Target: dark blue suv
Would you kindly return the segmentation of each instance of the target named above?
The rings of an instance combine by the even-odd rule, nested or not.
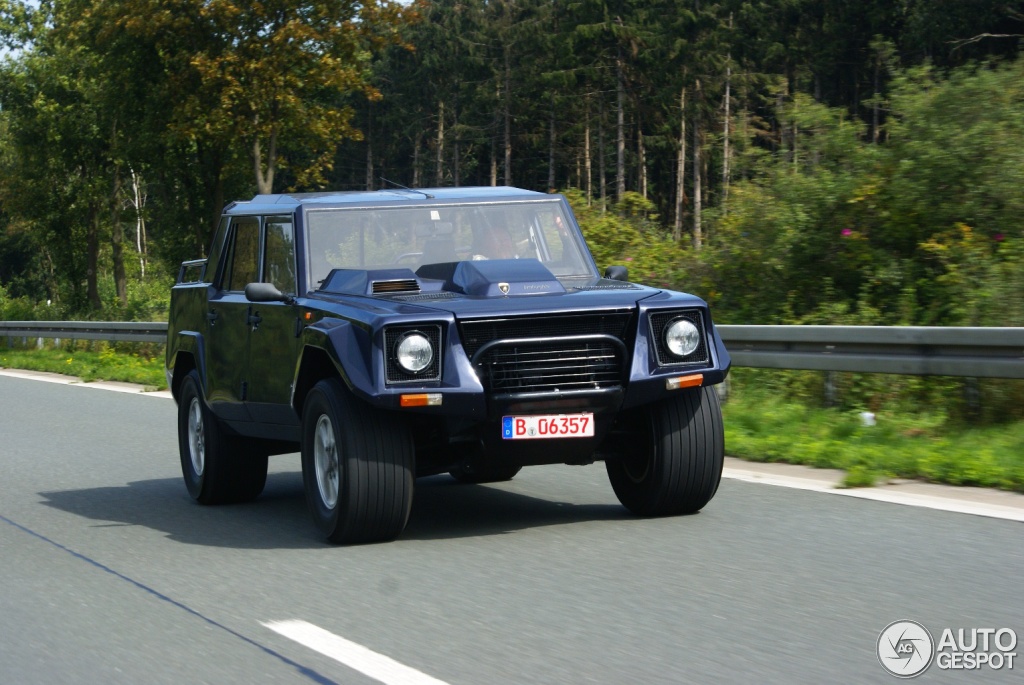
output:
[[[332,542],[366,542],[395,538],[407,524],[416,477],[445,473],[464,483],[504,482],[526,465],[603,461],[621,504],[641,516],[659,516],[698,511],[716,494],[723,462],[723,430],[715,384],[724,380],[731,363],[704,301],[695,296],[629,283],[625,268],[612,266],[601,277],[565,197],[501,187],[265,195],[227,206],[207,259],[184,263],[172,292],[166,363],[169,384],[178,403],[179,458],[191,497],[205,504],[244,501],[257,497],[265,485],[268,455],[301,451],[306,497],[315,522]]]

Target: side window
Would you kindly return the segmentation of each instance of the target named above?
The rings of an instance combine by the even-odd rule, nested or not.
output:
[[[284,295],[296,295],[295,253],[293,228],[290,217],[268,217],[266,221],[266,233],[265,256],[263,281],[275,285]]]
[[[222,255],[224,251],[224,247],[229,224],[229,217],[224,217],[216,231],[214,237],[210,250],[203,276],[203,280],[207,282],[216,282],[219,263]]]
[[[233,220],[230,241],[230,251],[222,279],[222,289],[230,291],[242,291],[247,284],[258,280],[259,237],[260,229],[259,219],[255,217],[241,217]]]

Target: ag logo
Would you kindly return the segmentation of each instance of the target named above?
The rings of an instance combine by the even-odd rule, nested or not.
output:
[[[503,295],[507,295],[510,291],[510,287],[509,283],[502,282],[498,284],[498,288]]]
[[[892,623],[881,632],[877,644],[877,656],[882,666],[892,675],[901,678],[910,678],[920,675],[930,666],[934,652],[934,642],[928,630],[922,625],[914,621],[903,620]]]

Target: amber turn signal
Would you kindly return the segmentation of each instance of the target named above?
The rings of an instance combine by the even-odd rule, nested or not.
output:
[[[443,394],[439,393],[425,393],[423,394],[406,394],[400,396],[400,407],[438,406],[442,405]]]
[[[691,375],[666,379],[666,389],[671,390],[701,386],[703,382],[703,374],[697,374]]]

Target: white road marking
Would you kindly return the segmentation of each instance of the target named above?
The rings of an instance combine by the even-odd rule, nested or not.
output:
[[[98,389],[150,397],[157,397],[165,399],[173,398],[169,391],[146,391],[144,386],[128,383],[100,381],[84,382],[76,377],[66,376],[48,372],[25,371],[12,369],[0,369],[0,376],[4,376],[59,384],[78,387]]]
[[[30,380],[68,385],[82,383],[78,378],[46,372],[25,371],[12,369],[0,369],[0,375]]]
[[[360,645],[345,639],[317,626],[301,620],[263,622],[262,625],[279,634],[333,659],[367,676],[387,685],[448,685],[443,681],[439,680]]]
[[[775,474],[765,474],[732,468],[724,468],[722,477],[753,483],[764,484],[904,505],[1024,522],[1024,509],[1015,507],[920,494],[888,490],[883,487],[869,488],[836,488],[833,484],[813,479]]]

